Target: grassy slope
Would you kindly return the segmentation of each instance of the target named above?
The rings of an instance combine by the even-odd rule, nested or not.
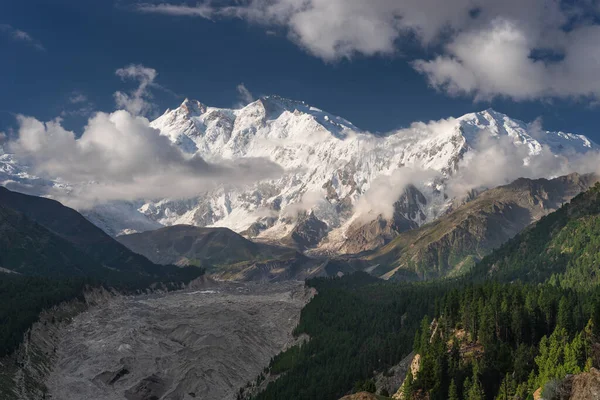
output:
[[[511,184],[490,190],[435,221],[418,229],[401,234],[391,242],[365,258],[371,263],[381,265],[372,273],[388,278],[393,275],[406,279],[426,279],[450,275],[458,275],[470,269],[476,262],[546,213],[556,210],[566,201],[595,182],[597,177],[573,175],[549,180],[541,179],[537,180],[519,179]]]

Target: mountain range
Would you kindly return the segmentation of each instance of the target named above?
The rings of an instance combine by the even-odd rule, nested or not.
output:
[[[80,210],[83,215],[111,236],[139,232],[180,224],[202,227],[226,227],[249,238],[264,242],[287,245],[310,254],[343,254],[370,250],[387,244],[398,235],[434,221],[480,191],[523,177],[551,177],[573,172],[572,161],[583,154],[599,149],[597,145],[582,135],[544,131],[535,124],[527,124],[490,109],[460,117],[426,123],[420,122],[384,135],[362,131],[350,122],[304,103],[268,95],[239,109],[209,107],[197,101],[187,99],[177,108],[168,111],[150,123],[186,154],[200,156],[208,162],[233,161],[248,157],[266,158],[282,167],[284,172],[281,177],[240,186],[222,184],[218,188],[199,192],[197,197],[184,200],[173,198],[107,203]],[[0,155],[0,181],[7,187],[32,193],[43,192],[48,187],[70,193],[66,182],[38,178],[8,152]]]
[[[322,275],[321,261],[311,259],[291,248],[251,241],[227,228],[205,228],[188,225],[175,225],[151,231],[118,236],[117,240],[136,253],[144,255],[154,262],[165,265],[175,264],[182,266],[194,265],[206,269],[214,278],[241,281],[257,280],[262,281],[275,281],[293,279],[305,279],[309,277]]]

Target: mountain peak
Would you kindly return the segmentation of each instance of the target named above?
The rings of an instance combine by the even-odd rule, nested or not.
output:
[[[179,109],[183,111],[188,115],[192,114],[197,115],[204,113],[206,111],[207,106],[197,100],[186,98],[185,99],[181,104],[179,108]]]

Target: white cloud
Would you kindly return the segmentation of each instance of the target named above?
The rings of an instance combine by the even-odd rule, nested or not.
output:
[[[310,190],[304,193],[302,197],[298,202],[287,205],[283,211],[283,215],[287,217],[297,217],[301,213],[317,208],[320,206],[324,206],[327,204],[327,200],[325,200],[324,194],[318,191]]]
[[[58,178],[73,188],[68,194],[54,193],[56,198],[74,207],[83,208],[114,200],[127,200],[169,198],[187,198],[195,196],[222,183],[245,185],[260,179],[278,177],[283,172],[279,166],[264,159],[246,159],[207,164],[202,158],[186,156],[156,129],[150,127],[146,118],[133,115],[127,111],[121,109],[110,114],[98,113],[89,120],[81,137],[77,138],[75,134],[62,127],[60,119],[43,123],[34,118],[18,116],[18,139],[9,142],[9,148],[20,162],[31,167],[33,172],[43,177]]]
[[[123,80],[133,80],[138,82],[138,87],[130,93],[119,91],[114,93],[115,102],[117,106],[126,110],[135,115],[146,115],[155,111],[155,106],[148,100],[152,98],[149,88],[153,86],[158,72],[154,69],[137,64],[132,64],[126,67],[117,69],[114,73]]]
[[[369,188],[358,200],[355,206],[355,213],[362,219],[366,221],[375,219],[380,215],[386,219],[391,219],[394,214],[394,204],[398,201],[409,185],[417,185],[430,181],[440,174],[439,172],[430,170],[424,170],[416,168],[405,167],[393,171],[390,175],[381,175],[372,181]]]
[[[499,19],[491,22],[490,26],[477,31],[468,31],[457,36],[446,47],[446,54],[429,61],[419,60],[414,63],[416,69],[426,75],[433,86],[447,91],[452,94],[462,94],[471,95],[481,99],[488,99],[498,96],[510,97],[516,100],[527,100],[554,97],[600,97],[600,26],[579,28],[569,33],[558,33],[561,45],[558,49],[565,56],[561,60],[552,62],[531,58],[531,53],[537,46],[535,39],[527,33],[527,29],[507,20]]]
[[[174,5],[166,3],[160,4],[141,4],[137,5],[136,9],[141,12],[150,13],[158,13],[176,16],[195,16],[210,19],[213,13],[212,7],[208,5],[199,4],[195,6],[178,5]]]
[[[7,35],[14,40],[17,41],[23,42],[31,46],[40,51],[46,51],[45,47],[37,40],[33,38],[30,34],[26,32],[13,27],[9,24],[0,24],[0,31]]]
[[[237,85],[236,90],[237,90],[239,99],[242,103],[242,105],[246,105],[253,102],[254,98],[252,94],[242,82],[241,84]]]
[[[455,0],[450,4],[445,0],[225,0],[221,2],[205,1],[195,6],[167,3],[157,5],[145,4],[137,5],[138,11],[204,18],[215,20],[237,18],[269,28],[282,28],[291,40],[312,54],[326,61],[333,61],[358,55],[368,56],[397,54],[402,52],[404,43],[414,43],[413,37],[429,54],[436,51],[438,56],[414,61],[413,66],[426,76],[431,85],[454,95],[466,95],[485,100],[500,96],[523,100],[557,97],[582,98],[600,98],[600,28],[594,16],[600,14],[600,9],[589,2],[569,2],[558,0]],[[558,61],[534,55],[540,51],[564,57]]]
[[[83,103],[87,102],[87,96],[80,92],[75,91],[71,93],[71,95],[69,97],[69,102],[74,104]]]

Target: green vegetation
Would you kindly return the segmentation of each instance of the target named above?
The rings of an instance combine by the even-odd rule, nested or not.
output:
[[[445,289],[435,285],[420,285],[385,283],[365,273],[361,272],[340,278],[317,278],[307,282],[320,292],[302,311],[301,320],[294,334],[308,334],[311,340],[300,347],[294,347],[273,359],[269,371],[274,374],[283,374],[274,382],[269,384],[266,391],[257,395],[255,399],[332,399],[341,397],[354,387],[372,388],[368,382],[374,370],[383,371],[396,364],[412,350],[412,339],[423,315],[435,312],[435,294]]]
[[[596,184],[593,188],[581,194],[557,211],[545,217],[512,239],[481,261],[474,269],[473,275],[468,278],[480,280],[490,278],[506,282],[517,280],[525,282],[549,282],[556,286],[586,290],[595,287],[599,280],[597,270],[600,246],[600,184]]]
[[[87,282],[83,279],[75,279],[53,280],[37,277],[25,277],[9,274],[0,274],[0,357],[10,354],[22,342],[24,333],[38,318],[39,313],[43,310],[65,301],[80,298]]]
[[[420,367],[415,380],[409,372],[403,388],[406,399],[498,400],[507,398],[526,400],[540,387],[546,392],[554,391],[566,375],[579,373],[600,365],[597,345],[600,341],[600,288],[598,284],[600,259],[600,184],[596,186],[556,212],[545,217],[485,258],[462,277],[424,283],[394,283],[379,281],[363,273],[332,279],[314,279],[306,283],[318,289],[318,294],[303,310],[296,334],[307,333],[312,340],[302,346],[293,348],[272,360],[271,371],[282,375],[255,399],[336,399],[353,390],[373,389],[370,383],[375,372],[385,371],[413,349],[421,356]]]
[[[510,239],[543,214],[559,208],[574,193],[593,184],[595,178],[589,175],[572,174],[550,180],[542,179],[519,179],[508,185],[489,190],[434,221],[418,228],[401,233],[392,241],[365,258],[379,267],[373,272],[380,277],[392,270],[392,280],[421,280],[457,276],[469,272],[475,263]]]
[[[591,344],[596,343],[598,332],[594,321],[598,320],[598,306],[600,302],[600,286],[584,295],[578,292],[549,285],[507,284],[489,282],[482,284],[462,285],[448,292],[439,300],[435,323],[430,325],[428,318],[423,321],[415,339],[415,351],[422,356],[421,368],[414,383],[414,390],[428,393],[432,400],[449,398],[451,382],[455,382],[455,391],[465,399],[479,398],[496,399],[506,394],[511,398],[524,399],[536,389],[555,379],[562,379],[567,374],[579,373],[600,361],[593,353]]]
[[[0,276],[0,357],[11,353],[17,348],[27,330],[38,318],[39,313],[64,301],[81,298],[86,288],[103,286],[113,288],[125,293],[133,293],[158,285],[167,289],[175,289],[203,274],[203,269],[193,267],[181,268],[154,264],[144,257],[133,253],[100,230],[75,211],[51,200],[16,193],[0,187]]]

